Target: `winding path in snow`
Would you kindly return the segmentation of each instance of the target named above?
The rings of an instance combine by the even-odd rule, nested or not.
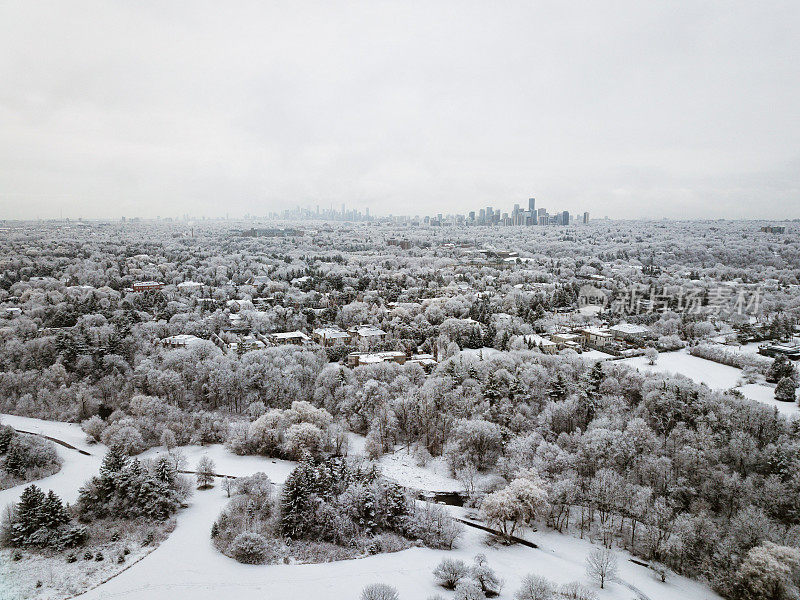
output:
[[[448,552],[415,547],[401,552],[330,563],[275,565],[244,565],[219,553],[212,545],[209,534],[211,524],[229,500],[219,486],[195,494],[188,507],[177,514],[178,525],[173,533],[155,550],[98,586],[79,595],[83,599],[125,598],[155,600],[175,600],[176,596],[191,594],[193,600],[216,600],[234,595],[240,600],[261,600],[265,598],[347,600],[357,597],[364,585],[380,582],[395,586],[403,599],[424,598],[441,591],[432,577],[432,568],[445,556],[470,562],[475,554],[483,553],[506,583],[506,590],[517,590],[523,576],[530,572],[542,574],[558,584],[576,580],[588,583],[584,573],[584,558],[595,547],[587,541],[549,531],[536,532],[538,544],[519,537],[521,543],[509,546],[486,546],[486,535],[498,532],[461,518],[460,509],[452,507],[455,517],[469,526],[456,549]],[[6,423],[65,442],[65,464],[60,473],[36,482],[41,487],[52,488],[66,499],[75,498],[81,484],[97,472],[104,447],[95,445],[95,452],[90,452],[77,426],[54,422],[22,423],[22,417],[3,417]],[[620,580],[597,592],[599,600],[650,600],[651,596],[663,600],[722,600],[703,584],[675,576],[668,584],[657,582],[641,567],[625,561],[620,566]],[[231,455],[224,460],[240,475],[263,471],[276,483],[282,483],[291,468],[291,462]],[[21,491],[21,486],[0,492],[0,501],[14,501]],[[197,449],[197,454],[220,450],[206,447]]]

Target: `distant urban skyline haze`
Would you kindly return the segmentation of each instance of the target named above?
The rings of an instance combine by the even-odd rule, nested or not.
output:
[[[292,207],[351,208],[376,214],[464,214],[488,205],[506,211],[534,196],[538,205],[617,218],[794,218],[800,215],[800,2],[288,2],[48,2],[11,0],[0,5],[0,219],[89,218],[262,215]]]

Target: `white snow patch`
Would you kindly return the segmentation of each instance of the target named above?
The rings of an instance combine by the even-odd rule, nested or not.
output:
[[[796,403],[782,403],[774,400],[774,388],[766,384],[755,384],[739,385],[741,370],[735,367],[725,365],[699,357],[690,355],[686,349],[683,350],[659,354],[656,365],[649,365],[646,357],[635,357],[619,361],[634,367],[643,372],[660,373],[679,373],[714,390],[724,391],[733,388],[738,388],[744,396],[751,400],[778,407],[783,414],[798,414],[800,409]]]

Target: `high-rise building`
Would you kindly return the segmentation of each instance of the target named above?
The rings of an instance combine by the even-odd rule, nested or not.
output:
[[[528,209],[531,213],[532,215],[535,211],[535,198],[529,198],[528,205]]]
[[[561,224],[564,225],[569,225],[570,223],[570,216],[568,211],[563,211],[561,214]]]
[[[589,212],[584,212],[583,217],[583,224],[588,224],[589,222]]]
[[[475,221],[475,217],[476,215],[475,211],[470,211],[469,214],[469,220],[471,221]]]

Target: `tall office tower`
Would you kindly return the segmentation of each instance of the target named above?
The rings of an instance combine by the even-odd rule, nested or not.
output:
[[[583,222],[584,224],[588,224],[589,222],[589,212],[584,212],[583,217]]]
[[[493,219],[493,210],[491,206],[487,206],[486,211],[486,217],[487,221],[491,222]]]
[[[480,209],[479,214],[479,219],[481,222],[485,222],[486,218],[486,213],[485,209]]]
[[[531,213],[532,215],[535,211],[535,198],[529,198],[528,205],[528,209]]]
[[[561,217],[561,224],[564,225],[569,225],[570,223],[570,216],[568,211],[563,211]]]
[[[474,222],[476,214],[475,211],[470,211],[469,214],[469,220]]]

